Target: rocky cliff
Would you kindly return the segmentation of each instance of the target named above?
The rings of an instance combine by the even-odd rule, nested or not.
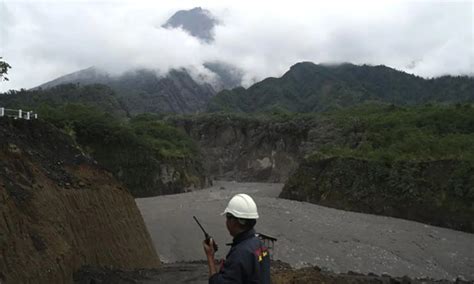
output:
[[[102,156],[98,158],[99,163],[103,163],[105,167],[111,171],[117,179],[123,182],[130,189],[130,193],[135,197],[146,197],[162,195],[182,193],[196,189],[201,189],[210,185],[210,182],[205,174],[201,163],[191,159],[179,158],[164,160],[159,160],[145,149],[136,149],[135,152],[137,159],[127,163],[111,156],[116,154],[112,151],[103,154],[109,156],[108,159]],[[148,153],[149,157],[145,157]]]
[[[99,167],[82,153],[69,137],[51,126],[40,121],[27,121],[2,118],[0,124],[0,281],[8,283],[67,283],[73,281],[72,274],[83,266],[113,267],[123,269],[150,268],[158,267],[160,262],[133,198],[124,187],[120,184],[107,172]]]
[[[399,161],[390,163],[349,158],[330,158],[326,159],[307,159],[290,178],[279,197],[309,202],[340,209],[382,215],[397,217],[470,232],[474,232],[474,169],[471,162],[456,160],[447,160],[420,162],[406,161]]]
[[[181,128],[199,144],[204,167],[211,178],[218,179],[244,181],[285,182],[288,177],[298,166],[304,156],[321,147],[330,143],[336,143],[340,140],[342,135],[336,134],[339,130],[328,120],[323,119],[319,120],[291,119],[293,120],[264,119],[228,114],[215,114],[174,118],[170,122]]]

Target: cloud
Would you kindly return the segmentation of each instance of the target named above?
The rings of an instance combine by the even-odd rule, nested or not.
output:
[[[30,88],[62,75],[92,66],[97,66],[115,74],[134,68],[151,68],[164,73],[170,68],[190,67],[201,72],[203,62],[219,60],[233,64],[244,71],[244,80],[247,85],[269,76],[281,76],[290,66],[299,61],[328,62],[351,62],[359,64],[383,64],[422,76],[429,77],[447,74],[473,74],[474,47],[473,40],[473,1],[463,1],[290,1],[248,1],[126,1],[19,1],[5,0],[0,6],[0,55],[13,66],[9,73],[10,82],[0,82],[0,91],[15,88]],[[197,6],[209,9],[223,24],[215,28],[215,42],[208,44],[199,41],[181,30],[168,30],[160,27],[176,10],[193,8]]]

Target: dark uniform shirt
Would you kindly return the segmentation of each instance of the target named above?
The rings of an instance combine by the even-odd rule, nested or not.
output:
[[[256,236],[254,228],[252,229],[241,233],[234,238],[229,252],[226,257],[225,261],[221,267],[219,272],[210,277],[209,284],[216,284],[239,283],[244,284],[248,283],[257,284],[270,284],[270,257],[268,249],[263,244],[260,239]]]

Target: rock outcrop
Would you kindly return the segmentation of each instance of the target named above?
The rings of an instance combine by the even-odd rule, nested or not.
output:
[[[285,182],[288,177],[298,166],[304,156],[329,143],[335,143],[341,135],[336,135],[338,130],[329,120],[309,121],[302,120],[280,121],[268,121],[225,114],[215,114],[173,119],[171,123],[181,128],[196,141],[198,142],[203,159],[204,167],[211,178],[217,179],[243,181],[278,182]]]
[[[235,114],[216,113],[193,116],[169,118],[169,122],[177,127],[182,129],[198,143],[201,152],[204,168],[211,179],[265,182],[285,182],[291,174],[295,171],[306,156],[328,145],[343,144],[348,138],[341,133],[342,129],[335,124],[333,120],[324,118],[317,119],[304,117],[291,119],[263,118],[255,116],[246,116]]]
[[[101,139],[96,139],[90,143],[78,138],[78,142],[86,148],[90,148],[94,147],[90,152],[93,157],[97,160],[99,164],[109,171],[120,181],[126,185],[133,197],[147,197],[161,195],[181,193],[195,189],[200,189],[209,185],[209,181],[205,173],[201,162],[190,157],[167,157],[159,156],[154,150],[138,141],[139,138],[124,140],[120,136],[116,139],[111,139],[106,142],[101,141],[93,143]]]
[[[1,118],[0,126],[0,282],[13,283],[69,283],[73,281],[72,274],[83,266],[104,267],[113,267],[120,269],[155,268],[159,266],[160,262],[142,218],[133,198],[125,188],[115,180],[111,174],[101,168],[92,160],[84,155],[68,136],[51,126],[40,121],[26,121]]]
[[[389,216],[407,219],[474,233],[474,168],[468,161],[450,160],[430,161],[424,162],[402,161],[389,163],[380,161],[373,161],[348,158],[329,158],[325,159],[307,159],[290,178],[279,197],[309,202],[339,209]]]

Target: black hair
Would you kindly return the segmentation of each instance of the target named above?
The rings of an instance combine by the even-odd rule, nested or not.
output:
[[[233,218],[231,219],[236,219],[241,226],[246,230],[252,229],[256,224],[257,220],[256,219],[252,219],[238,218],[233,215],[230,213],[226,213],[226,216],[228,219]]]
[[[238,218],[239,222],[245,229],[246,230],[252,229],[256,224],[257,220],[255,219],[246,219]]]

